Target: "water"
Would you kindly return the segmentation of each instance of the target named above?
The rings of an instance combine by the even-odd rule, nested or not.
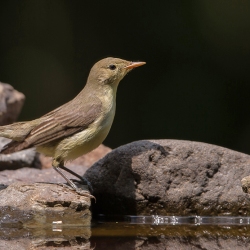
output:
[[[41,225],[35,228],[24,228],[14,225],[0,228],[0,249],[92,249],[99,250],[114,249],[125,250],[136,249],[140,250],[147,249],[243,249],[250,249],[250,217],[228,217],[224,216],[214,217],[189,216],[185,217],[181,216],[161,216],[157,215],[151,216],[107,216],[101,215],[93,222],[91,227],[71,226],[69,222],[65,227],[61,221],[56,221],[48,226]]]
[[[146,225],[144,224],[157,225],[211,225],[249,225],[250,223],[250,217],[241,217],[219,216],[162,216],[158,215],[146,216],[134,216],[130,215],[124,216],[115,216],[99,215],[98,222],[101,223],[107,221],[116,221],[114,220],[126,221],[130,223],[131,224],[141,224]]]

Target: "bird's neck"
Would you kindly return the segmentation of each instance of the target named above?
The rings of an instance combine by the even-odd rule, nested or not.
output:
[[[116,105],[116,98],[117,86],[111,87],[113,86],[107,85],[103,86],[102,87],[99,91],[96,91],[96,93],[94,93],[101,101],[103,105],[104,110],[106,110],[108,112],[112,110],[115,111]]]
[[[87,83],[83,90],[77,95],[76,99],[80,100],[85,99],[85,101],[88,101],[90,99],[97,98],[102,102],[104,110],[108,111],[109,110],[114,109],[115,111],[116,101],[117,84],[111,85],[105,84],[107,85],[98,85],[94,86],[91,84],[89,84]]]

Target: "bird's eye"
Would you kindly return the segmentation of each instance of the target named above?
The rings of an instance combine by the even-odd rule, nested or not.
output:
[[[116,66],[112,64],[110,66],[109,64],[109,69],[114,70],[116,69]]]

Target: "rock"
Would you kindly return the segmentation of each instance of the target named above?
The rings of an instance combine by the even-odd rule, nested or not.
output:
[[[242,187],[242,190],[246,193],[250,193],[250,176],[247,176],[245,177],[241,180]]]
[[[5,185],[9,185],[14,183],[20,181],[31,183],[40,182],[61,183],[65,183],[65,181],[53,168],[41,169],[30,168],[24,167],[26,168],[22,168],[15,170],[8,170],[0,171],[0,183]],[[72,170],[80,175],[83,175],[87,169],[87,168],[88,167],[76,165],[78,166],[72,166],[68,168]],[[64,173],[70,178],[77,178],[66,172]]]
[[[0,249],[62,249],[90,249],[90,244],[89,239],[91,235],[90,225],[91,221],[91,214],[89,210],[90,202],[89,198],[80,195],[66,187],[53,184],[40,183],[32,184],[18,182],[0,191]]]
[[[41,164],[39,160],[39,157],[34,148],[32,148],[9,154],[5,155],[0,153],[0,172],[1,170],[10,169],[16,169],[24,167],[31,167],[40,168]],[[0,149],[6,144],[11,140],[1,137],[0,138]]]
[[[221,147],[198,142],[173,140],[150,140],[146,141],[138,141],[120,147],[114,150],[87,170],[84,176],[91,182],[94,190],[93,194],[98,202],[92,206],[95,214],[99,213],[106,214],[117,214],[150,215],[154,214],[163,215],[208,215],[212,216],[221,215],[249,215],[250,198],[249,195],[243,192],[241,186],[241,179],[246,176],[250,175],[250,156]]]
[[[1,154],[0,157],[0,170],[11,169],[16,169],[24,167],[40,167],[40,163],[38,161],[37,154],[35,150],[33,149],[29,149],[14,153],[13,154],[5,155]]]
[[[90,204],[90,198],[78,194],[69,188],[54,184],[38,183],[33,184],[21,182],[17,182],[0,191],[0,227],[12,227],[30,228],[45,227],[54,225],[69,226],[67,225],[90,226],[91,214],[89,210]]]
[[[0,83],[0,125],[4,125],[12,123],[16,121],[19,114],[21,110],[25,100],[25,96],[21,93],[14,89],[11,85],[4,83]]]

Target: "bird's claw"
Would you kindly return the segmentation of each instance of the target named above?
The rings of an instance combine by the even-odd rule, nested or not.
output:
[[[86,185],[88,188],[91,194],[92,192],[93,194],[93,188],[91,184],[86,178],[83,178],[79,180],[77,179],[69,179],[75,183],[77,183],[81,185]]]
[[[78,187],[75,189],[73,188],[69,185],[65,183],[57,183],[57,185],[64,187],[76,192],[78,194],[82,196],[84,196],[92,199],[92,197],[95,201],[96,203],[96,199],[93,195],[92,196],[88,190],[84,190],[84,189]]]

